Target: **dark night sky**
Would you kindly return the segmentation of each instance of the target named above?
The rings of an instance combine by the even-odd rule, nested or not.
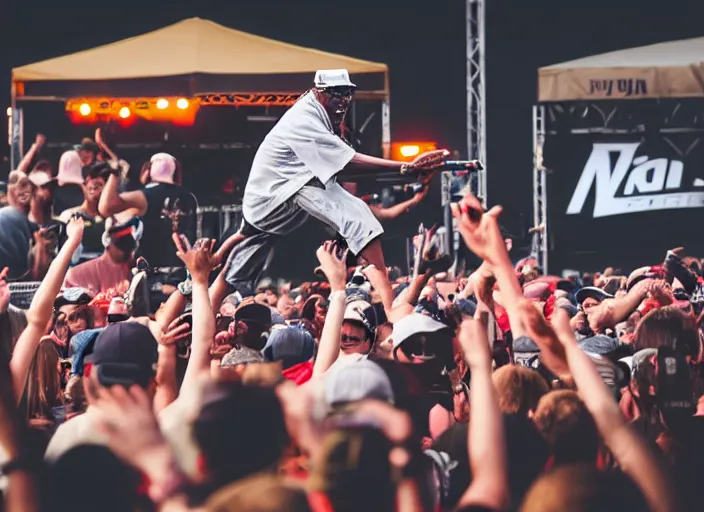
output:
[[[232,27],[275,39],[389,64],[391,76],[392,138],[434,139],[449,147],[465,151],[465,0],[354,0],[208,0],[167,2],[150,0],[99,3],[85,0],[35,1],[3,0],[0,20],[3,45],[0,51],[0,97],[9,99],[10,68],[143,33],[194,15]],[[602,52],[657,42],[703,35],[704,3],[691,0],[592,0],[588,2],[558,0],[487,0],[487,89],[489,202],[504,204],[512,218],[520,212],[531,217],[531,107],[536,97],[536,73],[537,67]],[[511,181],[511,188],[501,186]]]

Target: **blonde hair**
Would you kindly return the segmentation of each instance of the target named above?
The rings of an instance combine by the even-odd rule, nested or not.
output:
[[[529,411],[536,410],[541,397],[549,392],[548,382],[536,371],[519,365],[506,365],[501,367],[493,373],[492,380],[498,396],[500,410],[505,414],[516,414],[527,415]]]
[[[23,394],[23,399],[26,409],[26,416],[27,420],[38,419],[44,419],[53,420],[53,408],[64,405],[59,370],[59,355],[51,339],[46,338],[40,342],[35,351],[30,367]]]

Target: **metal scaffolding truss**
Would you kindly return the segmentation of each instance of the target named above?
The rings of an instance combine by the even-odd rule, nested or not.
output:
[[[484,0],[466,0],[466,50],[467,136],[467,157],[471,160],[480,160],[485,168],[480,171],[468,174],[466,178],[455,177],[449,172],[442,173],[442,204],[444,211],[445,241],[447,249],[454,248],[453,254],[457,256],[454,240],[458,239],[449,204],[456,199],[452,197],[452,188],[463,189],[468,185],[473,194],[487,207],[486,166],[486,127],[485,78],[485,9]],[[463,182],[461,187],[454,186],[459,179]],[[455,259],[455,266],[459,263]]]
[[[672,134],[677,133],[704,133],[704,103],[699,99],[662,99],[658,100],[589,101],[548,103],[543,105],[546,110],[547,134],[566,133],[579,134],[592,133],[617,134],[648,133]]]
[[[546,179],[546,170],[543,165],[543,150],[545,139],[545,106],[533,106],[533,147],[534,151],[533,168],[533,204],[534,222],[531,230],[533,234],[532,243],[532,256],[537,259],[541,268],[547,274],[548,258],[547,202]]]
[[[485,53],[485,7],[484,0],[467,0],[466,7],[466,25],[467,47],[466,53],[467,65],[467,134],[468,158],[472,160],[476,159],[483,163],[487,169],[486,150]],[[486,205],[487,201],[487,193],[486,170],[471,174],[471,188],[475,195]]]

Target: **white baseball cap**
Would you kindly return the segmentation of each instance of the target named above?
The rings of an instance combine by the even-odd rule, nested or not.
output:
[[[346,305],[343,320],[352,321],[356,321],[364,324],[366,323],[366,319],[363,314],[366,309],[372,307],[370,303],[366,301],[362,300],[355,300]]]
[[[336,69],[332,70],[318,70],[315,75],[314,82],[315,87],[319,88],[336,87],[356,87],[356,85],[350,81],[349,73],[347,69]]]
[[[50,174],[45,171],[39,170],[32,170],[28,175],[29,180],[37,187],[42,187],[54,182],[54,180]]]
[[[404,317],[393,324],[392,338],[394,349],[399,346],[407,339],[416,334],[423,333],[432,333],[444,330],[450,330],[447,325],[437,321],[430,317],[419,313],[413,313]]]
[[[381,367],[372,361],[362,359],[357,362],[342,365],[328,371],[325,376],[323,388],[326,405],[330,407],[339,404],[354,402],[367,398],[371,398],[394,403],[394,394],[389,378]]]

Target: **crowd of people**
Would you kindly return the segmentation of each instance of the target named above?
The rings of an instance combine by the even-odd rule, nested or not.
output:
[[[410,275],[384,264],[377,221],[401,214],[424,197],[425,191],[392,212],[372,208],[352,221],[344,210],[336,212],[341,239],[326,241],[308,258],[316,279],[300,283],[262,277],[270,238],[288,232],[262,231],[262,222],[287,222],[275,205],[259,204],[240,232],[223,241],[195,238],[195,197],[179,185],[179,164],[170,154],[158,153],[142,168],[139,185],[125,182],[127,164],[113,154],[98,133],[61,157],[56,174],[48,161],[29,167],[45,140],[40,136],[8,181],[6,204],[0,211],[0,462],[3,511],[21,511],[336,511],[656,511],[699,510],[704,494],[697,481],[704,468],[704,371],[702,338],[704,266],[681,248],[663,249],[663,260],[630,272],[612,268],[562,277],[544,275],[535,258],[512,263],[510,245],[499,224],[501,207],[486,211],[472,194],[452,205],[456,226],[467,248],[483,262],[462,275],[440,251],[433,230],[416,239],[416,263]],[[326,181],[312,186],[308,176],[296,193],[280,200],[292,215],[323,208],[308,201],[331,192],[356,211],[364,206]],[[24,281],[40,282],[28,307],[16,299],[12,284]],[[337,168],[364,158],[331,141],[327,150],[346,154],[326,161]],[[255,189],[265,198],[264,181]],[[373,227],[358,233],[360,222]]]

